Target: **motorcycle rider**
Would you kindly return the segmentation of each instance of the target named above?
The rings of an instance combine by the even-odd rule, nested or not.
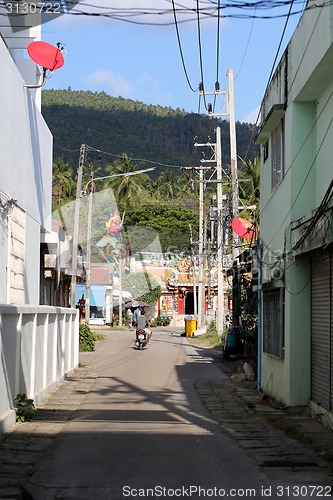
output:
[[[138,307],[134,310],[133,317],[133,323],[135,327],[137,324],[138,319],[141,315],[141,311],[139,307]]]
[[[148,324],[148,320],[146,316],[144,311],[142,311],[141,315],[138,317],[136,327],[136,332],[139,330],[144,330],[146,334],[147,338],[147,344],[150,344],[150,339],[152,335],[152,331],[148,328],[147,329]]]

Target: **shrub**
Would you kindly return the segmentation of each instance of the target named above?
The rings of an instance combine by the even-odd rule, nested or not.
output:
[[[95,347],[95,337],[94,333],[90,330],[89,326],[85,324],[81,324],[79,328],[79,348],[80,352],[89,352],[94,351]]]
[[[164,316],[164,315],[162,316],[158,316],[155,321],[157,326],[168,326],[170,324],[171,320],[168,316]]]
[[[19,422],[31,421],[34,415],[35,411],[35,409],[34,404],[32,399],[28,399],[26,394],[22,393],[18,393],[14,401],[14,405],[16,412],[16,421]]]
[[[170,317],[166,316],[163,316],[162,319],[162,324],[163,326],[167,326],[169,325],[171,321]]]

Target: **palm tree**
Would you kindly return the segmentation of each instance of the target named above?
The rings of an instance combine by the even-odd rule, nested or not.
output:
[[[72,177],[72,170],[69,166],[68,163],[64,163],[63,159],[59,158],[53,163],[52,182],[52,199],[53,210],[59,207],[74,197],[75,189],[75,183]]]
[[[163,189],[162,191],[166,198],[171,199],[175,197],[178,191],[177,186],[178,177],[175,174],[173,169],[171,168],[167,168],[160,176],[162,180],[163,184]]]
[[[257,214],[259,214],[260,194],[260,166],[259,157],[255,156],[253,162],[249,160],[240,159],[243,166],[243,170],[240,174],[239,179],[239,197],[241,202],[246,206],[253,206],[256,208],[250,209],[244,209],[240,215],[250,219],[248,220],[256,219]]]
[[[177,180],[179,186],[182,193],[185,193],[193,195],[194,192],[197,191],[196,186],[197,183],[194,182],[192,172],[190,173],[187,171],[183,171],[185,172],[182,172]]]
[[[138,169],[138,165],[133,164],[127,154],[123,153],[120,158],[107,167],[106,170],[111,175],[117,175],[117,177],[111,178],[105,181],[104,188],[110,187],[113,189],[117,204],[120,206],[133,205],[141,200],[146,191],[145,187],[150,181],[149,176],[145,174],[131,175],[126,175],[134,172]]]
[[[84,172],[82,180],[82,185],[83,189],[86,189],[89,182],[90,182],[91,178],[91,174],[92,172],[94,178],[102,176],[102,168],[100,167],[96,167],[96,169],[92,163],[91,162],[88,166],[87,170]],[[92,185],[93,187],[93,191],[96,191],[96,185],[93,181]],[[89,186],[89,190],[87,191],[90,191],[91,186]]]

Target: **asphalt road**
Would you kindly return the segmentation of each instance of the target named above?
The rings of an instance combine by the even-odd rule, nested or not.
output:
[[[86,500],[95,499],[154,498],[202,498],[243,497],[262,498],[269,496],[274,498],[276,494],[269,494],[269,481],[254,459],[221,429],[219,425],[210,418],[194,387],[195,381],[222,379],[226,376],[209,358],[190,344],[187,338],[172,333],[171,329],[154,329],[151,345],[141,352],[134,347],[134,332],[110,332],[107,341],[102,342],[91,366],[96,375],[94,383],[78,409],[60,432],[36,469],[30,481],[35,488],[34,499],[75,499]]]

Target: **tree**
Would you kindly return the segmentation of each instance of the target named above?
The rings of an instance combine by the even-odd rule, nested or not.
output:
[[[169,203],[171,202],[151,202],[134,207],[130,207],[126,210],[125,221],[125,226],[137,227],[137,231],[131,233],[135,241],[129,241],[133,252],[142,251],[158,236],[162,252],[173,251],[182,251],[188,247],[190,238],[189,225],[193,227],[195,241],[198,237],[197,229],[199,225],[199,221],[198,212],[190,210],[178,205],[177,202]],[[151,228],[151,233],[147,232],[144,228]],[[140,227],[142,236],[140,239]]]
[[[59,157],[54,164],[53,162],[52,183],[52,209],[54,210],[66,203],[74,197],[75,189],[75,183],[72,177],[72,170],[67,163],[66,163]]]
[[[102,169],[101,167],[96,167],[91,163],[90,163],[85,171],[84,170],[82,181],[82,187],[84,190],[86,189],[88,184],[91,180],[91,174],[93,171],[93,176],[94,178],[98,177],[103,176]],[[94,193],[96,190],[96,186],[95,182],[91,182]],[[89,186],[88,193],[90,192],[91,186],[90,184]]]
[[[123,275],[123,284],[122,282],[123,289],[129,291],[135,299],[139,301],[143,301],[149,304],[157,301],[161,294],[161,288],[153,276],[146,271],[141,273],[137,272]]]
[[[146,191],[145,187],[150,181],[149,177],[145,174],[130,175],[126,175],[134,172],[140,168],[138,164],[133,164],[127,154],[123,153],[120,158],[106,168],[107,172],[111,175],[118,175],[105,181],[105,187],[111,187],[114,191],[115,198],[119,206],[131,206],[139,203],[142,196]]]
[[[177,182],[178,178],[175,174],[173,169],[171,168],[167,168],[161,175],[162,187],[161,191],[165,196],[166,198],[171,199],[175,197],[177,193]]]
[[[245,160],[240,158],[243,166],[243,170],[239,177],[239,197],[241,202],[246,206],[256,206],[252,209],[243,209],[240,215],[251,220],[255,219],[257,214],[259,213],[260,195],[260,166],[259,157],[255,155],[253,162],[250,160]]]

